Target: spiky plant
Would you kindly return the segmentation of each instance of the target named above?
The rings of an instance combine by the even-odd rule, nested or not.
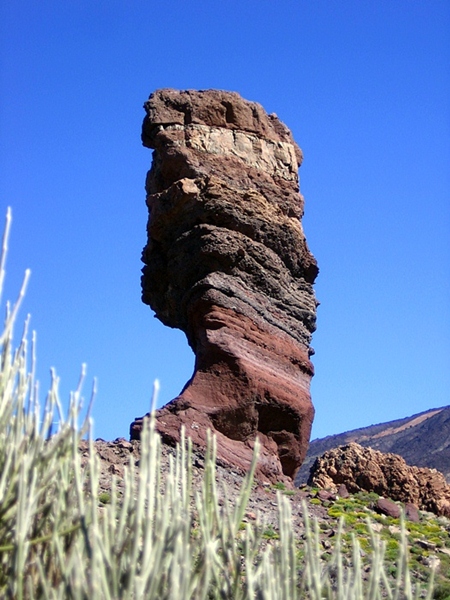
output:
[[[263,536],[264,527],[259,519],[241,528],[251,490],[257,455],[257,443],[252,465],[236,502],[219,504],[216,473],[216,440],[210,435],[206,453],[204,476],[200,487],[194,488],[192,474],[191,443],[184,435],[170,460],[168,472],[163,475],[161,468],[161,443],[152,418],[146,420],[142,434],[139,467],[131,461],[125,470],[123,494],[119,496],[114,476],[108,498],[101,495],[99,483],[99,463],[91,436],[89,409],[79,426],[84,368],[77,389],[71,396],[67,414],[63,411],[58,395],[58,378],[52,372],[52,385],[42,408],[39,402],[34,373],[34,342],[28,359],[28,319],[18,348],[13,350],[13,328],[29,276],[27,271],[17,302],[12,306],[7,305],[4,328],[0,341],[0,596],[8,599],[115,600],[121,599],[196,600],[227,599],[231,600],[362,599],[374,600],[383,597],[394,599],[419,597],[418,586],[414,594],[408,571],[406,534],[402,538],[397,565],[397,580],[392,582],[386,574],[384,563],[385,548],[376,535],[372,535],[372,557],[369,576],[363,579],[358,541],[353,539],[353,564],[345,564],[340,545],[340,529],[330,561],[325,564],[321,557],[318,525],[309,522],[307,506],[303,506],[306,533],[304,542],[294,538],[289,500],[278,491],[279,536],[268,544]],[[8,210],[0,263],[0,293],[2,288],[11,214]],[[89,458],[82,464],[79,448],[80,440],[87,435],[89,439]],[[431,598],[431,584],[426,597]]]

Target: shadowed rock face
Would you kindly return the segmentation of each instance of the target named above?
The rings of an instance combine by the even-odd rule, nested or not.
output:
[[[148,241],[143,253],[142,299],[164,324],[184,330],[196,357],[194,374],[179,396],[157,412],[157,428],[167,441],[177,441],[182,423],[195,443],[205,445],[208,427],[216,432],[219,459],[247,470],[256,436],[262,441],[258,474],[272,480],[294,477],[306,454],[314,412],[309,391],[313,368],[309,359],[311,335],[315,328],[316,302],[312,287],[319,268],[307,246],[300,220],[303,214],[303,199],[299,192],[297,171],[303,156],[285,125],[274,115],[267,115],[260,105],[243,100],[238,94],[220,91],[179,91],[164,89],[153,93],[146,103],[142,139],[145,146],[154,149],[152,166],[147,177]],[[143,419],[137,419],[131,426],[131,438],[139,437]]]

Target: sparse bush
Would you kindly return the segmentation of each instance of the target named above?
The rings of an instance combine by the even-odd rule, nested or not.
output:
[[[201,488],[196,491],[192,482],[191,445],[183,436],[164,478],[161,473],[161,440],[155,432],[153,419],[146,420],[143,431],[139,467],[132,463],[125,470],[123,495],[118,495],[114,476],[107,498],[100,489],[98,460],[90,437],[90,453],[86,464],[81,464],[79,444],[84,435],[90,436],[89,412],[79,425],[82,380],[71,398],[67,416],[63,412],[58,396],[58,380],[53,373],[52,385],[42,411],[39,404],[32,366],[29,372],[27,325],[17,351],[12,348],[14,321],[25,290],[27,275],[18,302],[6,311],[5,327],[0,342],[0,597],[19,600],[32,598],[90,600],[144,599],[149,600],[245,599],[276,600],[336,598],[340,599],[415,598],[409,574],[406,536],[404,528],[396,560],[396,581],[389,580],[384,561],[386,545],[369,527],[371,559],[370,571],[364,581],[362,574],[360,545],[353,535],[351,558],[345,557],[341,551],[342,523],[337,533],[334,548],[324,559],[317,522],[311,523],[304,504],[305,541],[294,539],[290,504],[282,491],[278,491],[279,525],[277,535],[258,520],[241,528],[251,490],[257,454],[236,502],[219,505],[215,468],[215,440],[210,436]],[[0,265],[0,292],[3,277],[10,217],[8,212]],[[433,594],[429,585],[428,598]]]
[[[100,492],[99,499],[100,503],[105,504],[109,504],[111,501],[111,495],[107,492],[102,492],[101,494]]]
[[[449,600],[450,598],[450,584],[438,584],[435,589],[432,597],[436,600]]]

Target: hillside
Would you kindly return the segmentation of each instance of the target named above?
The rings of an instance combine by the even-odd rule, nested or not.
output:
[[[433,409],[401,419],[354,430],[323,438],[314,440],[310,444],[306,458],[296,478],[296,485],[307,481],[310,469],[316,457],[335,447],[353,442],[384,452],[394,453],[403,457],[408,464],[423,467],[435,468],[442,472],[450,483],[450,406]]]

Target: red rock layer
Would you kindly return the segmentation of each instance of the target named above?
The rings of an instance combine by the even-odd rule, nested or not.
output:
[[[184,330],[196,357],[194,375],[177,398],[157,412],[157,428],[166,440],[177,441],[182,423],[195,443],[204,445],[208,427],[217,434],[219,459],[246,470],[250,464],[255,437],[259,436],[263,444],[257,473],[272,480],[294,476],[306,453],[314,413],[309,390],[313,369],[309,359],[311,335],[315,328],[316,302],[312,286],[318,271],[315,259],[309,251],[301,225],[303,199],[299,192],[297,172],[302,155],[289,130],[273,115],[267,115],[260,105],[243,100],[238,94],[211,90],[198,92],[191,91],[160,90],[151,95],[147,104],[142,137],[144,145],[154,149],[152,166],[147,178],[148,241],[143,253],[143,301],[150,305],[164,324]],[[143,419],[137,419],[131,426],[131,438],[138,438]]]

